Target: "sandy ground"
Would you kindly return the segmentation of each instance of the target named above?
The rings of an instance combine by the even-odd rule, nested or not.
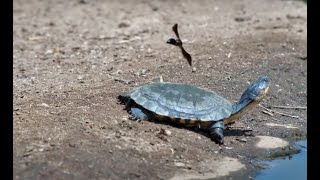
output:
[[[303,1],[275,0],[189,1],[146,1],[142,0],[128,1],[96,0],[47,1],[43,0],[13,0],[13,7],[13,145],[13,170],[14,179],[204,179],[217,178],[224,179],[253,177],[256,166],[251,160],[262,158],[275,149],[257,147],[262,137],[268,136],[282,139],[291,145],[293,141],[307,137],[307,110],[303,108],[291,109],[278,108],[274,106],[307,107],[307,6]],[[225,144],[220,146],[212,142],[205,133],[165,124],[160,124],[148,121],[139,123],[131,121],[128,114],[117,101],[116,96],[142,84],[158,80],[161,75],[165,81],[193,84],[196,86],[213,90],[232,102],[236,102],[249,83],[262,75],[268,75],[273,81],[268,97],[260,105],[272,110],[272,113],[261,107],[255,108],[225,130]],[[174,36],[171,28],[175,23],[179,23],[179,30],[186,50],[192,55],[197,72],[193,72],[177,48],[165,43],[167,39]],[[286,149],[276,146],[270,146],[281,150]],[[269,141],[274,144],[282,141]]]

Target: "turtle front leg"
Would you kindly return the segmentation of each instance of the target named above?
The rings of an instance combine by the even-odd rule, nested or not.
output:
[[[151,119],[152,115],[151,113],[138,107],[131,107],[129,111],[128,112],[132,115],[133,119],[137,121],[141,121]]]
[[[211,139],[215,142],[219,144],[223,144],[224,142],[224,137],[223,133],[224,129],[224,123],[222,119],[221,121],[219,121],[215,122],[208,127]]]

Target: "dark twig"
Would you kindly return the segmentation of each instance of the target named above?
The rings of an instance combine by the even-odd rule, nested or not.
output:
[[[192,58],[190,54],[184,49],[182,45],[183,45],[183,44],[180,38],[178,31],[178,24],[176,24],[172,27],[172,31],[173,30],[175,34],[177,39],[170,38],[167,42],[169,44],[174,45],[180,47],[183,57],[187,59],[189,65],[192,66]]]

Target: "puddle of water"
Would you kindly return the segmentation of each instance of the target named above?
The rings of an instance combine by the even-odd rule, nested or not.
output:
[[[292,155],[291,157],[278,158],[273,160],[269,162],[269,161],[264,162],[265,165],[267,165],[268,169],[263,170],[259,171],[257,177],[256,175],[255,180],[271,180],[269,179],[275,180],[280,179],[301,180],[306,180],[307,178],[307,140],[303,140],[305,141],[299,141],[296,143],[301,149],[300,153]]]

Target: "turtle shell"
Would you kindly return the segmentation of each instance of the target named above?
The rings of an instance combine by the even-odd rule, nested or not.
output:
[[[171,83],[152,83],[141,86],[129,91],[127,95],[139,105],[148,110],[154,113],[162,116],[166,116],[172,118],[179,118],[195,120],[206,121],[218,121],[230,116],[232,112],[232,105],[229,101],[215,93],[215,92],[193,86],[192,85]]]

